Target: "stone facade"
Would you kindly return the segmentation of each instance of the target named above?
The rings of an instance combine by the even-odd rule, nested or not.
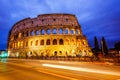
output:
[[[12,28],[9,34],[8,45],[8,50],[9,56],[19,57],[32,56],[78,56],[76,55],[83,56],[91,56],[92,54],[91,49],[88,44],[86,37],[82,34],[81,27],[78,22],[76,17],[74,16],[76,15],[68,14],[41,14],[43,15],[39,15],[35,18],[27,18],[16,23]]]

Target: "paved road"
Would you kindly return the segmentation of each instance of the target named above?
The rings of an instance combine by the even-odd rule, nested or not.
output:
[[[120,80],[120,66],[113,66],[101,64],[98,63],[98,64],[82,62],[75,62],[59,61],[41,60],[19,59],[1,59],[0,66],[0,80]]]

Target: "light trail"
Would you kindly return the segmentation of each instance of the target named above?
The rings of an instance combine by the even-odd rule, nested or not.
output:
[[[118,72],[113,72],[100,70],[94,69],[82,68],[78,67],[66,66],[61,65],[47,64],[42,64],[42,66],[50,67],[55,68],[65,69],[70,70],[80,71],[87,72],[95,73],[104,74],[113,75],[120,76],[120,73]]]
[[[40,70],[36,70],[38,71],[42,73],[43,73],[55,76],[67,79],[72,80],[78,80],[78,79],[66,76],[53,73]]]

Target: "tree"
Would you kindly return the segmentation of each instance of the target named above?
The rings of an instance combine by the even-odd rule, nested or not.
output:
[[[108,55],[108,48],[105,40],[103,36],[101,42],[102,51],[104,56]]]
[[[116,50],[119,51],[120,51],[120,41],[116,43],[115,42],[115,46],[114,44]]]
[[[96,53],[97,52],[101,49],[99,49],[98,41],[95,35],[94,40],[94,44]]]

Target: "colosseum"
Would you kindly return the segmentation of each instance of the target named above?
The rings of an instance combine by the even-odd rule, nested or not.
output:
[[[91,56],[92,54],[91,48],[89,47],[88,42],[86,38],[82,33],[80,24],[79,24],[75,15],[71,14],[43,14],[39,15],[35,18],[27,18],[20,21],[13,25],[12,29],[10,31],[8,39],[8,50],[9,56],[14,57],[24,57],[29,56],[27,57],[34,56],[71,56]]]

